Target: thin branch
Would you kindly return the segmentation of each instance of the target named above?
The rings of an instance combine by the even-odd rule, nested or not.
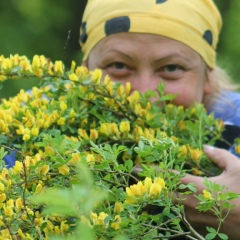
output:
[[[64,57],[65,57],[68,44],[68,43],[70,39],[71,29],[68,31],[68,34],[66,42],[64,47],[63,54],[61,59],[63,62]]]
[[[191,232],[193,236],[194,236],[199,240],[205,240],[205,238],[196,231],[191,225],[186,218],[185,213],[181,213],[183,214],[179,214],[179,216],[185,225]]]

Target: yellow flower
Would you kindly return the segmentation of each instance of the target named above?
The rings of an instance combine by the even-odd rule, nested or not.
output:
[[[89,163],[94,163],[95,161],[94,155],[92,154],[87,154],[86,161]]]
[[[4,215],[8,217],[11,217],[14,213],[12,209],[12,207],[8,206],[4,209]]]
[[[1,182],[0,183],[0,192],[4,192],[5,188],[4,184]]]
[[[163,188],[165,188],[165,182],[162,178],[158,177],[154,179],[154,183],[158,184]]]
[[[71,73],[70,75],[69,73],[69,79],[73,81],[78,81],[78,77],[75,73]]]
[[[76,113],[72,108],[70,112],[70,117],[73,118],[76,116]]]
[[[31,73],[32,69],[32,68],[30,64],[29,60],[23,59],[25,60],[21,60],[20,64],[18,65],[20,65],[22,69],[20,70],[24,72],[25,71],[30,71]]]
[[[162,190],[162,186],[161,185],[157,183],[153,183],[150,188],[149,193],[150,197],[155,197],[159,196]]]
[[[201,158],[203,153],[203,151],[198,148],[197,149],[189,148],[190,156],[192,160],[198,164],[199,164]]]
[[[62,61],[55,61],[54,68],[54,72],[59,74],[63,74],[64,72],[64,66]]]
[[[43,55],[41,55],[39,59],[40,59],[40,66],[41,68],[45,68],[45,67],[47,64],[47,60],[45,56]]]
[[[105,225],[104,221],[107,216],[108,218],[108,214],[104,213],[105,212],[100,212],[100,213],[97,219],[96,225],[103,225],[101,226]]]
[[[4,81],[8,78],[4,75],[1,75],[0,73],[0,81]]]
[[[70,165],[76,165],[80,162],[81,158],[80,154],[78,153],[72,153],[71,156],[72,157],[68,163]]]
[[[61,126],[65,125],[65,123],[66,119],[63,117],[61,117],[57,122],[57,124]]]
[[[22,138],[24,141],[28,141],[30,139],[30,135],[28,134],[24,134]]]
[[[5,230],[1,230],[1,235],[0,233],[1,237],[4,237],[1,239],[12,239],[11,234],[10,236],[10,231],[7,229],[3,229]]]
[[[120,123],[120,127],[119,128],[122,133],[129,132],[130,130],[130,125],[129,121],[123,121]]]
[[[70,171],[69,167],[66,165],[64,165],[58,168],[60,174],[64,175],[66,175],[64,176],[69,175],[69,171]]]
[[[7,205],[10,207],[14,207],[14,200],[13,199],[9,199],[7,202]]]
[[[180,156],[186,156],[188,151],[187,152],[187,147],[184,145],[179,148],[180,152]]]
[[[12,67],[12,62],[9,58],[5,58],[3,61],[1,66],[3,70],[10,71],[10,70]]]
[[[122,212],[124,210],[123,206],[121,202],[115,202],[114,208],[114,212],[118,214]]]
[[[39,68],[34,70],[34,75],[37,77],[39,77],[43,76],[43,70]]]
[[[25,134],[25,130],[23,126],[24,125],[19,125],[18,128],[20,128],[16,130],[17,134],[20,135],[24,135]]]
[[[78,133],[81,138],[86,139],[88,140],[89,138],[87,133],[86,130],[82,129],[78,129]]]
[[[117,90],[118,93],[121,97],[124,93],[124,89],[123,85],[120,85],[118,89]]]
[[[34,136],[38,136],[39,134],[39,128],[35,126],[31,129],[31,134]]]
[[[21,198],[17,198],[19,199],[16,199],[15,204],[16,207],[19,211],[23,206],[23,204]]]
[[[74,61],[71,62],[71,67],[70,71],[73,72],[74,72],[76,66],[76,62]]]
[[[213,199],[211,193],[204,189],[203,192],[203,196],[206,200],[210,200]]]
[[[63,112],[64,111],[68,108],[67,104],[63,101],[61,101],[60,104],[60,108]]]
[[[108,126],[107,123],[101,123],[100,126],[99,133],[103,134],[108,136],[109,134]]]
[[[132,104],[134,104],[138,101],[140,97],[140,93],[138,91],[134,91],[133,94],[128,97],[128,101]]]
[[[147,191],[149,191],[149,189],[150,189],[152,185],[152,181],[151,178],[147,177],[146,177],[144,181],[144,186],[145,186]]]
[[[144,195],[146,192],[146,188],[141,181],[136,184],[130,186],[130,188],[127,187],[126,189],[127,191],[127,195],[129,195],[129,197],[134,196],[134,197],[138,197]]]
[[[96,213],[90,212],[90,218],[93,224],[95,225],[97,221],[98,216],[97,215]]]
[[[23,239],[25,238],[25,236],[20,228],[19,228],[17,232],[19,236]]]
[[[47,221],[47,225],[46,226],[47,230],[51,231],[52,229],[53,231],[54,226],[52,222],[48,220]]]
[[[102,76],[102,70],[98,69],[96,69],[92,72],[91,76],[91,80],[95,83],[99,84],[101,80]]]
[[[97,139],[98,139],[98,131],[95,129],[90,129],[90,138],[93,142],[94,141]]]
[[[39,172],[41,175],[46,175],[47,174],[49,170],[49,166],[48,165],[44,165],[40,167]]]
[[[54,226],[54,233],[57,235],[61,235],[61,231],[59,227],[60,226]]]
[[[32,67],[35,69],[40,68],[40,59],[38,55],[34,55],[32,62]]]
[[[179,129],[181,130],[185,130],[186,128],[186,124],[184,120],[180,120],[178,124]]]
[[[42,183],[40,180],[37,186],[36,185],[35,193],[39,193],[37,194],[41,193],[43,188]]]
[[[5,226],[4,222],[1,220],[3,219],[1,215],[0,223],[0,227],[1,227]]]
[[[0,195],[0,203],[4,202],[6,199],[6,195],[7,194],[3,193],[1,194]]]
[[[125,91],[127,95],[129,95],[131,91],[131,83],[129,82],[127,82],[125,86]]]
[[[120,229],[120,226],[122,221],[120,216],[118,215],[116,215],[114,219],[114,221],[111,225],[111,227],[115,229],[116,230]]]
[[[41,226],[44,221],[43,218],[38,216],[39,217],[36,216],[34,220],[34,221],[37,226]]]
[[[14,167],[13,168],[13,172],[16,174],[18,174],[22,171],[23,167],[22,162],[18,161],[16,161]]]
[[[192,174],[195,175],[203,175],[204,173],[198,169],[196,168],[192,168]]]
[[[65,223],[68,221],[64,220],[66,221],[62,221],[60,225],[60,228],[61,232],[67,232],[69,228],[69,225]]]
[[[238,154],[240,154],[240,144],[235,147],[235,152]]]

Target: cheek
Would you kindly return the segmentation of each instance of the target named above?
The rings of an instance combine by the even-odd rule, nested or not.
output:
[[[165,94],[171,94],[176,95],[176,97],[173,101],[174,104],[178,105],[182,105],[186,107],[190,107],[191,106],[196,102],[201,103],[203,100],[203,90],[202,86],[195,85],[193,84],[175,85],[171,84],[167,84],[165,90]]]

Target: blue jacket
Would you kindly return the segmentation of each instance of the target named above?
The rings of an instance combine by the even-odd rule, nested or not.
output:
[[[234,140],[235,138],[240,137],[240,94],[235,92],[227,91],[222,91],[220,95],[214,104],[208,110],[209,113],[213,112],[216,119],[222,119],[225,125],[225,130],[222,135],[223,137],[229,144],[227,144],[224,142],[218,141],[215,146],[222,148],[227,149],[234,154],[239,157],[240,157],[240,155],[236,154],[233,146]]]

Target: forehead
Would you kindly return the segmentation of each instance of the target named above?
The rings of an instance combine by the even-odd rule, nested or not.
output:
[[[135,33],[117,33],[119,34],[114,34],[103,39],[92,49],[90,55],[95,54],[106,54],[110,52],[124,52],[129,55],[133,54],[137,54],[139,55],[148,53],[154,57],[156,54],[159,58],[162,55],[173,55],[192,58],[197,58],[201,59],[200,55],[187,45],[176,40],[171,39],[167,37],[162,36],[153,34]]]

